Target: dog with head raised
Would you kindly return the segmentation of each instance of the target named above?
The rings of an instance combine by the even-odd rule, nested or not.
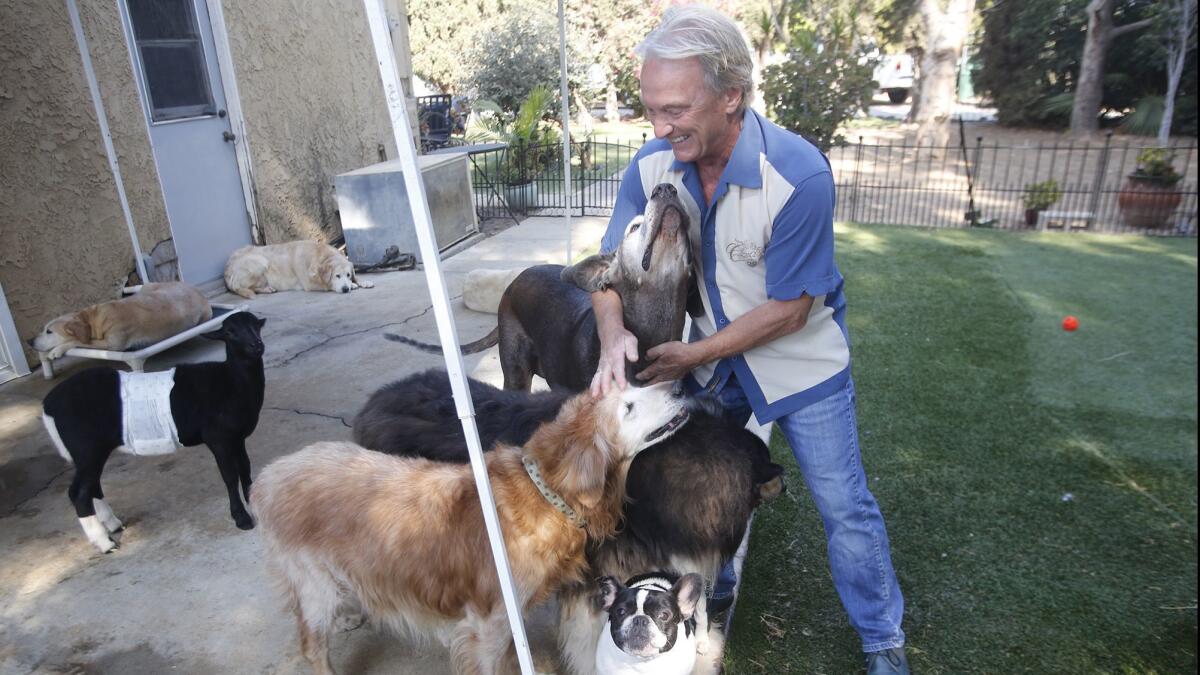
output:
[[[694,669],[697,654],[695,608],[703,600],[704,580],[693,572],[682,577],[660,572],[636,576],[624,584],[610,576],[599,579],[598,605],[608,613],[608,620],[598,642],[596,650],[596,672],[606,675],[690,675]]]
[[[590,293],[611,288],[622,296],[624,324],[638,339],[638,361],[626,364],[629,380],[649,363],[645,353],[653,347],[682,337],[685,308],[697,314],[703,310],[692,279],[691,249],[689,243],[690,219],[674,185],[664,183],[655,187],[643,214],[632,219],[616,252],[592,256],[573,266],[537,265],[522,271],[505,289],[498,308],[497,328],[485,337],[462,346],[463,354],[474,353],[498,344],[505,389],[530,391],[533,375],[542,376],[552,388],[578,392],[588,388],[599,364],[600,346]],[[384,338],[440,354],[440,347],[393,334],[384,334]]]
[[[332,673],[327,640],[339,606],[350,601],[381,624],[440,639],[450,650],[457,673],[493,673],[511,664],[510,634],[471,467],[382,454],[348,443],[317,443],[264,468],[251,498],[267,545],[267,560],[278,576],[299,622],[301,651],[319,675]],[[525,607],[540,603],[565,584],[584,581],[586,542],[605,539],[618,529],[630,460],[641,451],[674,433],[687,419],[688,402],[667,384],[639,389],[632,388],[596,399],[585,393],[567,401],[555,419],[539,427],[524,447],[498,444],[485,457],[518,596]]]

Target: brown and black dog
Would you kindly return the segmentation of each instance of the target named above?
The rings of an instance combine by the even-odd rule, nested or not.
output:
[[[552,388],[578,392],[588,387],[599,363],[600,345],[589,293],[610,288],[622,296],[624,325],[638,339],[639,361],[626,363],[628,380],[648,364],[645,353],[654,346],[682,337],[685,307],[697,314],[700,303],[693,287],[688,215],[673,184],[656,185],[644,213],[628,223],[620,247],[611,254],[592,256],[574,266],[538,265],[521,272],[506,289],[499,304],[497,328],[486,336],[462,347],[463,354],[475,353],[499,343],[505,389],[529,391],[534,374],[542,376]],[[440,347],[387,333],[385,338],[441,354]]]

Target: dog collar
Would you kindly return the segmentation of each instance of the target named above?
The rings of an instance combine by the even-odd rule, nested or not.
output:
[[[564,499],[546,484],[534,459],[528,456],[522,456],[522,462],[527,473],[537,489],[548,502],[567,517],[570,522],[578,527],[584,527],[586,521],[580,516],[566,503]]]

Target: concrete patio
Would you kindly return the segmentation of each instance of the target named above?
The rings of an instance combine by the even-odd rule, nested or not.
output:
[[[90,363],[65,358],[57,364],[58,378],[45,382],[39,373],[0,386],[0,673],[108,673],[125,675],[175,673],[309,673],[298,652],[294,621],[265,574],[257,533],[237,531],[229,517],[226,496],[211,454],[202,446],[159,457],[113,456],[104,474],[104,491],[115,512],[127,525],[117,552],[103,556],[87,542],[66,496],[72,468],[56,454],[40,423],[40,401],[55,383]],[[371,274],[376,288],[348,294],[285,292],[248,301],[251,311],[265,319],[267,394],[257,431],[247,442],[255,472],[275,458],[319,440],[349,439],[352,417],[376,388],[410,373],[442,365],[442,358],[382,339],[388,331],[436,343],[437,333],[423,271]],[[495,316],[466,310],[459,297],[467,271],[477,268],[508,269],[546,262],[564,262],[566,239],[561,218],[533,218],[460,250],[442,262],[461,342],[477,339],[495,326]],[[439,645],[417,645],[406,638],[376,632],[369,625],[335,636],[332,661],[341,673],[450,673],[445,650]],[[552,606],[533,611],[528,624],[539,671],[556,671]],[[178,362],[222,359],[219,345],[198,339],[151,359],[147,370],[160,370]],[[495,348],[465,359],[471,376],[499,385],[499,363]],[[597,246],[606,218],[574,219],[574,247],[577,252]],[[242,299],[225,294],[213,300],[238,303]]]

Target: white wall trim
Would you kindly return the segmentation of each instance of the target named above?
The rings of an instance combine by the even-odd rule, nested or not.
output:
[[[210,25],[230,123],[236,135],[234,145],[241,181],[244,200],[248,218],[251,224],[251,241],[256,244],[265,243],[258,219],[258,212],[254,187],[254,174],[247,130],[241,104],[234,66],[234,62],[223,12],[221,0],[205,0],[208,11]]]
[[[0,285],[0,383],[4,382],[13,377],[23,377],[30,373],[15,325],[8,306],[2,285]]]

